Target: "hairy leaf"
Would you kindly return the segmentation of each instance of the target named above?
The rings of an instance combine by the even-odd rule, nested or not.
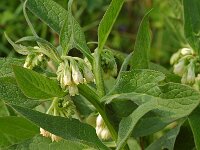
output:
[[[200,55],[200,22],[200,1],[198,0],[183,0],[184,12],[184,29],[186,38],[191,47]]]
[[[44,76],[32,70],[27,69],[22,67],[17,66],[13,66],[13,68],[18,85],[25,95],[31,98],[44,99],[49,99],[55,97],[63,97],[65,94],[60,87],[57,81]]]
[[[147,13],[144,17],[141,23],[138,31],[136,40],[134,48],[134,51],[132,57],[130,61],[131,69],[148,69],[149,67],[149,54],[151,42],[151,38],[149,24],[149,13]]]
[[[81,123],[79,120],[71,118],[66,118],[57,116],[53,116],[45,114],[29,109],[21,107],[16,105],[12,105],[13,108],[25,117],[33,122],[39,126],[50,132],[63,138],[67,140],[80,142],[81,143],[86,144],[92,147],[98,148],[107,149],[101,142],[98,138],[94,129],[94,128],[87,124]]]
[[[129,99],[142,106],[138,106],[139,111],[145,103],[154,103],[155,107],[151,107],[155,112],[161,116],[165,117],[165,120],[170,120],[172,121],[184,117],[188,115],[198,106],[199,102],[199,98],[200,94],[188,86],[175,83],[158,84],[165,79],[164,73],[146,69],[141,70],[135,70],[126,72],[122,72],[118,81],[115,86],[108,95],[101,100],[109,102],[114,100],[123,99]],[[134,120],[139,116],[141,117],[144,115],[141,109],[141,114],[128,116],[121,124],[126,124],[126,128],[134,129],[136,122],[130,122]],[[132,131],[133,130],[126,130],[123,132],[119,130],[118,148],[122,147]],[[122,129],[124,127],[120,125]]]
[[[112,0],[112,1],[103,17],[99,25],[98,32],[98,48],[101,49],[103,48],[108,37],[114,24],[119,13],[123,5],[124,1],[125,0]]]
[[[8,147],[9,148],[5,150],[20,150],[24,149],[24,150],[28,148],[30,150],[56,150],[54,149],[61,150],[67,149],[72,150],[81,150],[89,148],[88,146],[82,144],[77,142],[71,141],[62,140],[58,142],[52,142],[50,139],[50,138],[43,137],[38,135],[38,136],[33,137],[33,138],[12,146]]]
[[[0,149],[10,145],[12,145],[21,141],[31,138],[37,134],[39,133],[39,131],[38,127],[33,124],[27,120],[21,117],[0,117]]]
[[[191,128],[194,136],[195,146],[196,144],[196,149],[199,150],[200,148],[200,130],[199,132],[200,124],[200,107],[198,107],[188,118],[190,125]]]
[[[17,84],[14,78],[10,77],[1,77],[0,80],[0,99],[4,101],[7,104],[14,104],[26,107],[33,108],[40,104],[41,102],[29,98],[24,95],[17,85]]]
[[[182,125],[178,125],[178,126],[172,129],[160,138],[151,144],[151,145],[146,148],[146,150],[160,150],[162,149],[173,150],[174,148],[175,141],[178,134],[180,130],[180,126]]]
[[[13,70],[12,67],[13,64],[18,65],[23,65],[24,61],[23,59],[11,58],[7,57],[9,58],[0,58],[0,77],[13,76],[14,76]]]
[[[62,28],[61,37],[61,44],[65,50],[67,43],[67,39],[73,39],[72,43],[74,43],[75,41],[76,46],[75,48],[79,49],[91,62],[92,58],[91,53],[87,46],[84,34],[80,26],[73,16],[69,15],[69,13],[62,7],[58,4],[52,0],[28,0],[26,4],[26,5],[31,12],[32,12],[43,21],[50,27],[59,34]],[[63,23],[66,22],[65,24]]]

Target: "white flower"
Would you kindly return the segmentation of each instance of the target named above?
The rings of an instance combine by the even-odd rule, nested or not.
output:
[[[68,87],[70,96],[73,96],[78,95],[79,91],[78,93],[78,87],[74,84],[73,84]]]
[[[78,85],[79,83],[83,83],[84,79],[83,81],[83,77],[78,67],[75,63],[73,65],[71,62],[72,76],[74,83]]]
[[[181,53],[184,57],[185,55],[189,55],[193,54],[193,50],[188,48],[183,48],[181,49]]]
[[[42,128],[40,128],[40,134],[45,137],[51,137],[51,133],[47,131]]]
[[[185,60],[180,60],[176,65],[175,63],[174,68],[173,72],[178,75],[181,76],[184,74],[186,68],[185,67]]]
[[[99,138],[104,139],[102,140],[106,140],[112,137],[111,136],[111,135],[104,121],[103,122],[103,117],[102,119],[101,115],[98,115],[96,121],[96,132]]]
[[[64,70],[63,80],[64,84],[65,85],[71,85],[72,83],[71,77],[71,73],[69,69],[70,68]]]

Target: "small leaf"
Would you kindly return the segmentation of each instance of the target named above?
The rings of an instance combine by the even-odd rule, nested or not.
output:
[[[198,0],[183,0],[184,12],[184,26],[185,36],[187,40],[190,45],[194,50],[195,51],[200,55],[200,1]]]
[[[114,24],[121,9],[123,5],[124,1],[125,0],[112,0],[112,1],[103,17],[99,25],[98,30],[98,47],[99,49],[103,49],[104,46],[109,35]]]
[[[63,97],[65,94],[60,87],[57,81],[44,76],[32,70],[27,69],[22,67],[17,66],[13,66],[13,68],[18,85],[25,95],[31,98],[44,99],[49,99],[55,97]]]
[[[130,61],[131,69],[148,69],[149,67],[149,57],[151,41],[151,38],[149,24],[149,13],[151,12],[148,12],[144,17],[141,23],[138,31],[134,48],[134,51],[132,57]]]
[[[80,142],[81,143],[86,144],[92,147],[97,148],[107,149],[101,142],[98,138],[94,129],[94,128],[87,124],[81,123],[79,120],[71,118],[66,118],[57,116],[53,116],[45,114],[29,109],[25,108],[15,105],[11,105],[14,109],[25,117],[33,122],[39,126],[50,132],[67,140]]]
[[[200,125],[200,107],[198,107],[188,118],[190,125],[191,128],[194,136],[194,139],[196,147],[197,150],[200,150],[200,129],[199,131]]]
[[[33,108],[40,104],[41,102],[40,100],[40,102],[34,99],[27,98],[21,91],[17,85],[17,84],[14,78],[10,77],[1,77],[0,80],[0,99],[4,101],[7,104],[14,104],[26,107]]]
[[[20,150],[29,148],[29,150],[61,150],[84,150],[89,149],[89,147],[80,143],[72,141],[60,140],[62,141],[56,142],[52,142],[50,139],[50,138],[43,137],[38,135],[38,136],[33,137],[33,138],[22,142],[9,147],[6,149],[4,150]]]
[[[0,58],[0,77],[13,76],[14,76],[13,70],[12,67],[13,64],[22,66],[24,62],[24,59],[11,58],[7,57],[9,58]]]
[[[154,142],[149,146],[144,150],[162,150],[160,149],[174,150],[174,146],[176,139],[177,136],[180,130],[181,124],[172,129],[160,138]]]
[[[24,140],[31,138],[37,134],[39,133],[39,131],[38,127],[33,124],[27,120],[21,117],[0,117],[0,149],[5,147],[8,146],[15,144]]]

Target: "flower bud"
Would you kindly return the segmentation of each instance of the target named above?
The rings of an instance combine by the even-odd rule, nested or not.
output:
[[[79,91],[78,93],[78,87],[74,84],[73,84],[68,87],[70,96],[73,96],[78,95]]]
[[[184,74],[186,68],[185,65],[185,60],[180,60],[176,65],[175,63],[174,68],[173,72],[178,75],[181,76]]]
[[[63,77],[64,85],[66,86],[67,85],[71,85],[72,84],[71,73],[71,72],[68,62],[65,62],[64,74]]]
[[[193,54],[193,50],[188,48],[182,48],[181,50],[181,54],[184,56],[187,55],[192,55]]]

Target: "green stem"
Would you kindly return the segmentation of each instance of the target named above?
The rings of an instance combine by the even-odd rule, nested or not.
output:
[[[93,70],[94,72],[96,85],[98,94],[100,97],[100,98],[104,96],[105,96],[105,90],[103,78],[102,72],[101,61],[101,50],[100,50],[97,48],[94,53],[94,59]]]
[[[92,88],[87,85],[83,84],[81,84],[77,87],[79,87],[79,93],[86,98],[87,98],[87,99],[90,103],[94,105],[94,106],[100,114],[102,117],[112,136],[113,140],[117,141],[117,132],[113,126],[110,122],[105,112],[105,108],[101,105],[99,101],[100,99],[100,98]]]

